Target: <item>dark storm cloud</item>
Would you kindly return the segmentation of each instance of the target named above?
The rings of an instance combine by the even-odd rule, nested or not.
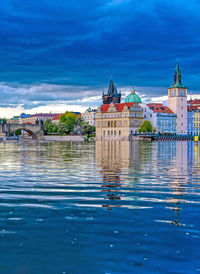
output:
[[[147,96],[163,96],[173,79],[173,71],[177,55],[179,55],[183,76],[183,83],[193,90],[199,90],[200,34],[199,1],[173,0],[166,1],[160,0],[106,0],[75,0],[71,1],[57,0],[42,0],[38,1],[26,0],[1,0],[0,11],[0,34],[1,38],[0,49],[0,79],[3,83],[1,87],[1,100],[12,104],[17,102],[29,106],[31,101],[36,101],[44,105],[48,102],[65,101],[71,101],[101,94],[102,89],[107,87],[110,75],[112,75],[119,88],[126,86],[134,86],[145,87],[141,92],[146,92]]]

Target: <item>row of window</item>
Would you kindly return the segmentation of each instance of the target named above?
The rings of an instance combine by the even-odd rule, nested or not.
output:
[[[178,91],[178,96],[184,96],[185,94],[185,92],[184,91],[180,91],[179,93]],[[175,96],[175,91],[172,91],[171,94],[171,96]]]
[[[118,135],[116,134],[121,135],[121,131],[119,130],[120,131],[113,130],[115,131],[112,130],[110,131],[108,131],[107,134],[109,136],[115,136]],[[106,136],[106,131],[103,131],[103,135]]]

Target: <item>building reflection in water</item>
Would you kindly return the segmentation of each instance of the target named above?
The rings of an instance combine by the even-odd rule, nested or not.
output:
[[[184,204],[189,202],[187,199],[187,195],[190,191],[190,185],[189,185],[192,181],[193,170],[194,158],[194,142],[187,142],[184,141],[180,142],[171,142],[170,149],[167,154],[170,154],[171,160],[171,164],[166,162],[166,165],[168,165],[168,176],[169,180],[170,194],[168,198],[168,204],[167,208],[172,209],[175,215],[170,222],[174,225],[185,225],[181,221],[181,211],[183,208]],[[162,143],[158,143],[158,146],[163,144]],[[160,157],[165,157],[164,155]]]
[[[182,212],[186,204],[191,202],[189,196],[191,193],[194,182],[194,177],[197,176],[196,183],[199,179],[200,161],[200,148],[192,142],[175,142],[171,141],[167,142],[157,142],[149,143],[145,142],[113,141],[98,141],[96,144],[96,163],[102,176],[102,191],[104,194],[105,204],[102,206],[108,208],[124,206],[132,208],[135,203],[132,198],[140,201],[144,198],[147,202],[151,202],[153,197],[154,201],[158,202],[160,201],[164,202],[164,206],[172,212],[165,221],[174,225],[184,225],[183,216]],[[144,197],[137,193],[143,193]],[[199,187],[199,182],[196,186]],[[148,193],[146,190],[148,187]],[[131,190],[131,193],[127,193]]]
[[[128,167],[130,163],[131,156],[130,155],[130,150],[131,146],[129,141],[96,141],[96,162],[98,167],[100,167],[100,171],[103,175],[102,192],[105,192],[106,197],[104,198],[107,200],[114,201],[121,200],[120,191],[122,185],[123,177],[123,173],[126,173]],[[106,204],[101,206],[106,207],[110,209],[113,207],[120,207],[120,204],[114,203],[116,204]]]

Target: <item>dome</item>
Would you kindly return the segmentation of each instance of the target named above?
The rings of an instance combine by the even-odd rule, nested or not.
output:
[[[129,102],[136,103],[141,103],[142,102],[140,96],[135,93],[135,89],[131,89],[131,94],[128,95],[125,100],[125,103],[131,103]]]

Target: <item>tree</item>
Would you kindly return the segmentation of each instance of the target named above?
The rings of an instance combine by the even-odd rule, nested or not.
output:
[[[43,130],[45,135],[48,134],[49,130],[49,126],[50,126],[52,122],[51,119],[47,118],[44,123],[43,126]]]
[[[67,135],[65,134],[70,133],[70,131],[66,123],[59,123],[58,130],[58,134],[61,135]]]
[[[49,134],[58,132],[58,127],[57,125],[53,123],[51,119],[47,118],[45,121],[43,126],[44,134]]]
[[[82,130],[83,134],[90,134],[95,133],[95,127],[90,125],[87,121],[87,123],[83,122],[81,125]]]
[[[141,126],[139,130],[140,134],[142,132],[153,132],[153,127],[150,121],[148,120],[144,120],[141,125]]]
[[[18,136],[22,135],[21,134],[21,129],[19,129],[15,131],[15,135]]]
[[[59,120],[59,123],[64,123],[66,124],[68,129],[69,129],[69,132],[73,132],[74,131],[74,127],[76,123],[76,119],[78,116],[74,113],[66,111],[63,115],[62,114]]]

